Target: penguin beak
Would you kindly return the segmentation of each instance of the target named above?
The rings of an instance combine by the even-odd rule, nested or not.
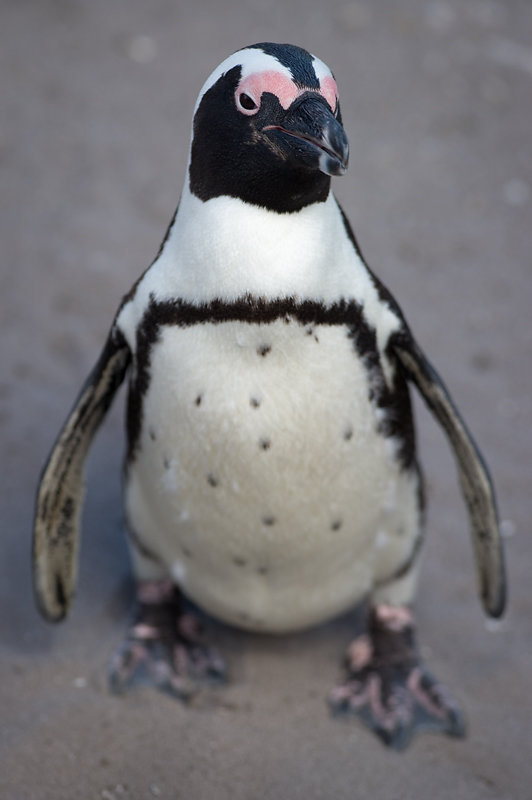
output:
[[[268,134],[275,140],[286,159],[294,159],[308,167],[319,169],[323,173],[330,176],[339,176],[346,173],[349,155],[349,144],[342,125],[334,115],[324,98],[314,92],[307,92],[295,100],[285,114],[281,124],[265,126],[261,131]]]

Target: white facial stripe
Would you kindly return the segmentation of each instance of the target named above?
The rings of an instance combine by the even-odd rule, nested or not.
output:
[[[288,82],[293,83],[294,77],[290,69],[281,64],[275,57],[255,48],[244,48],[231,55],[216,68],[206,80],[199,94],[194,111],[195,114],[203,96],[217,81],[223,75],[236,66],[241,66],[241,84],[249,78],[258,74],[269,74],[276,73],[279,77],[279,83],[283,82],[286,88]],[[320,84],[320,91],[334,111],[337,97],[336,85],[331,71],[323,61],[312,55],[314,71]],[[284,91],[280,101],[284,108],[287,108],[288,91]],[[304,90],[299,89],[294,85],[293,99]],[[256,103],[260,102],[260,97],[254,97]]]
[[[311,54],[313,61],[313,66],[317,79],[321,82],[324,78],[333,77],[332,73],[325,63],[315,56]]]
[[[283,75],[291,81],[293,80],[292,73],[278,61],[275,57],[265,54],[262,50],[253,48],[246,48],[233,54],[226,59],[213,71],[204,84],[199,94],[194,111],[195,114],[204,95],[217,81],[223,75],[236,66],[241,66],[243,79],[255,73],[274,71]]]
[[[332,73],[325,63],[313,55],[313,65],[316,76],[320,84],[320,91],[334,111],[338,101],[338,93],[336,83]]]

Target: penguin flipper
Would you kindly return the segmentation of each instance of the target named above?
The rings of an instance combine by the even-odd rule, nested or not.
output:
[[[59,621],[67,614],[75,587],[79,544],[79,527],[84,491],[83,478],[85,460],[94,436],[107,411],[118,388],[124,379],[131,357],[128,345],[115,326],[111,331],[98,361],[86,381],[73,408],[58,437],[42,473],[36,501],[33,543],[33,575],[36,598],[42,614],[50,621]]]
[[[478,448],[456,407],[446,387],[411,335],[405,331],[392,338],[391,346],[407,376],[416,386],[428,407],[442,427],[451,445],[458,468],[461,490],[468,509],[477,568],[480,598],[485,612],[492,617],[500,617],[504,611],[506,599],[506,588],[504,556],[499,526],[495,494],[488,469]]]

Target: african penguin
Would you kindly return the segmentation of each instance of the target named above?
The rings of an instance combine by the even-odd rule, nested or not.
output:
[[[125,507],[138,599],[136,618],[110,665],[111,688],[119,692],[130,686],[141,667],[158,687],[186,698],[200,680],[225,677],[224,661],[206,642],[183,598],[225,622],[249,630],[276,633],[295,631],[327,620],[366,600],[369,626],[348,648],[345,681],[328,696],[332,710],[355,713],[389,746],[404,749],[416,729],[431,727],[459,737],[465,729],[456,703],[419,660],[412,611],[423,530],[423,495],[407,381],[414,383],[446,433],[455,455],[463,492],[470,514],[482,602],[488,615],[499,616],[504,608],[505,580],[494,493],[486,466],[438,375],[419,348],[395,300],[365,264],[347,219],[330,189],[331,177],[346,172],[349,145],[342,125],[336,82],[326,64],[299,47],[263,42],[231,54],[206,80],[196,104],[187,177],[178,208],[155,260],[122,301],[102,353],[65,424],[43,472],[37,502],[34,545],[35,586],[40,607],[47,618],[57,621],[67,613],[75,585],[84,463],[91,441],[119,386],[129,370]]]

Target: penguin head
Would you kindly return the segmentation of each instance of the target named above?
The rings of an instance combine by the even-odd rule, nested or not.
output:
[[[200,93],[195,110],[189,168],[189,190],[203,201],[223,195],[239,198],[245,202],[282,213],[297,211],[309,204],[324,201],[328,196],[331,176],[345,174],[348,158],[348,141],[342,126],[336,83],[330,70],[325,64],[302,48],[286,44],[262,43],[239,50],[223,62],[208,78]]]

